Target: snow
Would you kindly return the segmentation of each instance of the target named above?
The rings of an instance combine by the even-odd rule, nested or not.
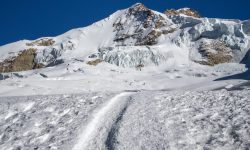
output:
[[[248,21],[243,21],[208,18],[195,18],[182,15],[172,19],[160,12],[152,11],[154,16],[162,16],[166,25],[156,31],[175,27],[174,33],[163,34],[157,38],[157,44],[151,45],[136,45],[139,35],[135,35],[121,43],[114,40],[119,36],[131,35],[141,29],[140,36],[145,36],[155,28],[154,22],[147,28],[142,27],[141,22],[132,16],[128,15],[128,8],[116,12],[107,18],[84,28],[73,29],[61,35],[51,38],[56,42],[50,46],[35,46],[37,53],[34,61],[48,66],[41,69],[11,73],[0,73],[0,149],[136,149],[246,149],[250,146],[249,139],[250,106],[249,73],[248,66],[249,58],[245,57],[244,64],[240,64],[250,47],[247,26]],[[225,63],[212,66],[206,66],[198,64],[192,61],[204,59],[198,50],[202,42],[212,43],[216,40],[224,41],[231,48],[233,59],[231,63]],[[30,47],[25,44],[33,41],[24,40],[0,47],[0,62],[7,58],[15,56],[21,51]],[[96,66],[87,65],[87,61],[101,59],[105,60]],[[118,31],[112,26],[117,22],[123,23],[124,28]],[[142,4],[135,4],[132,8],[137,6]]]
[[[24,78],[14,76],[5,80],[0,80],[0,97],[7,96],[45,95],[58,94],[72,94],[85,92],[108,91],[138,90],[149,90],[176,89],[201,88],[207,89],[207,86],[214,85],[213,88],[219,87],[222,85],[227,85],[226,81],[235,84],[246,81],[244,79],[240,80],[216,81],[212,81],[221,77],[246,71],[245,65],[233,64],[223,64],[213,67],[201,66],[193,64],[188,64],[184,65],[176,63],[176,60],[169,63],[164,63],[156,67],[156,66],[143,67],[140,71],[134,67],[130,68],[121,68],[111,64],[103,62],[96,66],[91,66],[84,63],[76,61],[68,66],[67,64],[63,64],[53,67],[32,71],[22,72],[18,73],[24,76]],[[42,77],[40,73],[47,75],[47,78]],[[192,86],[197,84],[202,84],[198,86]]]
[[[0,149],[13,149],[17,148],[30,149],[38,148],[39,149],[130,149],[202,149],[206,148],[211,149],[246,149],[249,145],[249,133],[250,128],[249,123],[250,120],[249,115],[250,106],[249,97],[249,90],[232,91],[222,90],[217,91],[146,91],[116,94],[112,93],[97,93],[74,95],[67,95],[16,97],[11,97],[1,98],[0,105],[1,130]],[[21,109],[24,103],[31,103],[35,103],[33,107],[25,112]],[[10,117],[6,117],[10,111],[15,111],[15,115]],[[100,97],[93,100],[92,97]]]
[[[97,107],[103,103],[105,99],[108,99],[114,94],[110,93],[98,93],[86,94],[88,93],[80,95],[69,95],[66,97],[62,95],[44,96],[20,97],[8,97],[0,99],[0,112],[1,110],[0,119],[0,128],[1,134],[0,145],[0,149],[15,149],[19,148],[24,149],[50,149],[53,147],[59,149],[68,147],[69,143],[71,147],[74,143],[75,137],[81,129],[81,124],[87,121],[91,112],[95,110]],[[23,106],[28,104],[34,104],[29,110],[23,110]],[[90,98],[94,96],[104,97],[102,98],[98,98],[94,101]],[[79,100],[83,99],[83,101]]]
[[[88,60],[89,55],[98,53],[98,50],[112,47],[114,51],[105,60],[107,62],[125,67],[129,67],[137,65],[141,60],[141,54],[138,59],[133,53],[137,53],[138,48],[143,50],[143,46],[139,48],[137,44],[143,41],[148,34],[153,31],[160,31],[171,29],[175,29],[175,32],[161,35],[155,39],[157,43],[154,45],[148,45],[148,49],[159,52],[152,61],[148,60],[145,60],[147,65],[162,63],[164,61],[168,58],[170,49],[173,55],[185,58],[182,64],[187,62],[186,58],[192,61],[201,59],[198,50],[200,42],[199,38],[204,41],[212,42],[216,39],[225,42],[232,50],[234,58],[233,62],[240,62],[250,47],[249,38],[245,32],[245,25],[247,21],[242,22],[233,20],[208,18],[196,18],[185,16],[175,16],[178,18],[172,18],[161,13],[149,9],[152,13],[153,19],[147,27],[142,26],[147,21],[142,13],[129,14],[131,10],[136,11],[140,11],[140,3],[130,8],[118,11],[106,18],[89,26],[82,28],[74,29],[56,37],[46,37],[54,40],[56,42],[51,46],[38,46],[30,47],[25,44],[32,42],[32,41],[25,40],[3,46],[0,47],[0,60],[2,61],[7,58],[18,55],[18,52],[29,48],[33,48],[37,49],[35,61],[37,63],[41,63],[46,66],[58,62],[66,62],[71,63],[72,59]],[[158,21],[162,22],[164,26],[157,28],[156,22]],[[122,37],[130,37],[120,41],[115,40]],[[129,62],[123,62],[127,55]],[[101,59],[104,54],[100,54]],[[121,55],[121,57],[115,56],[113,55]],[[130,50],[130,54],[126,52]],[[176,59],[179,61],[183,59]],[[121,48],[122,45],[125,48]],[[184,49],[181,51],[178,49]],[[115,26],[117,23],[118,27]]]
[[[210,67],[191,64],[181,65],[165,64],[146,67],[140,71],[133,68],[123,68],[104,62],[96,66],[90,66],[76,60],[74,63],[69,65],[65,64],[33,71],[19,72],[25,78],[15,77],[0,81],[0,134],[0,149],[13,149],[17,148],[28,149],[84,149],[104,149],[108,147],[112,149],[141,149],[145,148],[154,149],[160,148],[179,149],[200,149],[206,147],[211,149],[232,147],[236,149],[242,149],[247,146],[249,127],[245,122],[231,122],[227,119],[232,115],[240,114],[239,118],[248,119],[246,114],[249,109],[249,89],[245,88],[239,91],[226,91],[248,82],[243,79],[215,81],[214,80],[233,73],[240,73],[246,70],[245,65],[233,64],[222,64],[215,67]],[[240,142],[232,143],[235,139],[230,135],[238,135]],[[41,77],[39,73],[46,74],[47,78]],[[209,122],[209,118],[215,118],[216,121]],[[219,127],[225,122],[223,128]],[[80,67],[83,71],[78,71]],[[234,125],[238,127],[236,131]],[[217,130],[221,134],[216,134]]]
[[[25,44],[23,43],[28,42],[27,40],[23,40],[21,41],[20,41],[13,43],[5,45],[0,47],[0,62],[1,62],[7,58],[16,56],[18,53],[25,49],[24,46],[25,48]],[[22,48],[23,46],[23,50]]]
[[[118,115],[115,109],[118,109],[118,111],[124,109],[121,107],[125,107],[127,102],[121,98],[128,95],[131,93],[121,93],[113,98],[98,111],[99,112],[94,113],[93,118],[87,125],[82,133],[79,138],[77,143],[74,145],[73,150],[89,149],[93,149],[98,147],[93,147],[90,145],[88,145],[93,143],[93,140],[97,139],[97,136],[102,142],[102,138],[99,136],[103,136],[105,131],[102,131],[103,127],[106,131],[108,127],[103,126],[107,123],[104,122],[106,122],[110,123],[110,121],[108,122],[106,117],[105,119],[105,116],[109,116],[109,120],[114,121],[114,120],[112,117],[112,115],[116,115],[113,117],[117,117]],[[98,135],[100,133],[103,135]],[[93,146],[97,146],[99,145],[95,145]]]
[[[135,96],[136,101],[133,101],[132,105],[127,109],[127,113],[123,116],[123,123],[119,129],[115,144],[115,149],[186,149],[243,149],[249,147],[249,134],[245,134],[249,131],[249,124],[247,123],[250,119],[248,114],[249,108],[249,101],[246,94],[250,91],[241,91],[233,92],[221,91],[211,92],[207,91],[199,92],[187,92],[158,92],[154,93],[150,92],[146,93],[141,93]]]

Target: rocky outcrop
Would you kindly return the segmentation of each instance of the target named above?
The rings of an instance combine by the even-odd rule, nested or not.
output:
[[[52,46],[55,42],[53,39],[45,38],[41,39],[40,39],[30,43],[26,43],[27,46]]]
[[[120,16],[113,25],[115,29],[116,34],[116,38],[114,40],[119,46],[126,45],[131,45],[135,46],[144,45],[153,45],[157,43],[157,39],[162,35],[163,31],[163,30],[167,31],[170,30],[170,26],[172,23],[161,15],[149,9],[142,4],[139,3],[135,5],[128,9],[124,15]]]
[[[208,65],[212,66],[223,63],[227,63],[231,61],[232,57],[232,49],[229,47],[223,42],[218,41],[214,41],[211,43],[201,43],[200,48],[199,46],[199,51],[202,55],[205,60],[200,61],[196,61],[196,62],[204,65]]]
[[[149,34],[142,39],[137,45],[152,45],[157,44],[157,40],[159,36],[160,37],[162,33],[163,32],[155,31],[157,30],[152,30]]]
[[[199,12],[195,10],[189,8],[185,8],[183,9],[176,10],[174,9],[170,9],[165,11],[164,13],[167,15],[177,15],[184,14],[184,15],[193,17],[197,18],[201,18],[201,16]]]
[[[88,61],[87,64],[90,65],[97,66],[99,63],[104,62],[100,59],[94,59],[96,60]]]
[[[46,39],[37,40],[34,42],[28,44],[30,48],[19,51],[19,53],[12,57],[10,57],[1,62],[0,63],[0,73],[3,72],[12,72],[23,71],[41,68],[46,67],[54,66],[65,62],[63,60],[59,58],[65,51],[75,49],[76,44],[73,42],[69,40],[63,42],[59,45],[53,45],[54,41],[51,39],[44,38]],[[47,46],[45,47],[35,47],[37,46]],[[27,42],[26,45],[27,47]]]
[[[183,45],[188,46],[192,54],[190,58],[196,62],[206,65],[210,65],[212,66],[217,64],[230,62],[239,63],[242,59],[249,48],[249,38],[246,37],[247,28],[246,26],[244,32],[244,26],[241,22],[237,20],[218,19],[202,18],[200,19],[189,17],[178,18],[183,19],[188,18],[190,23],[188,24],[194,25],[187,27],[185,24],[185,28],[181,28],[183,27],[182,23],[185,21],[180,21],[181,31],[178,37],[174,40],[177,45]],[[204,61],[200,61],[200,56],[196,52],[198,51],[202,56]],[[204,43],[201,46],[200,43]]]
[[[36,54],[36,49],[32,48],[21,51],[16,57],[13,57],[5,60],[2,62],[0,62],[0,71],[1,73],[6,72],[13,72],[29,70],[33,69],[37,69],[43,67],[43,65],[35,63],[34,61]]]

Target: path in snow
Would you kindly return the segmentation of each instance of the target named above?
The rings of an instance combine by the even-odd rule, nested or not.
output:
[[[82,123],[88,121],[94,111],[114,96],[114,93],[84,93],[80,95],[60,95],[17,97],[0,97],[0,150],[15,150],[19,149],[26,150],[36,149],[43,150],[62,150],[71,150],[74,143],[75,145],[76,137],[82,129]]]
[[[61,95],[41,96],[19,97],[4,97],[0,98],[0,149],[25,149],[59,149],[72,150],[72,148],[84,150],[93,149],[121,150],[148,149],[185,149],[212,149],[245,150],[250,148],[250,89],[245,89],[228,91],[224,89],[215,91],[154,91],[127,91],[114,97],[114,93],[92,93],[77,95]],[[245,88],[249,84],[245,84],[239,88]]]
[[[96,112],[93,113],[93,117],[91,121],[85,126],[83,131],[79,137],[77,142],[73,148],[73,150],[92,149],[100,149],[105,147],[108,149],[113,149],[114,147],[113,143],[115,142],[115,132],[116,132],[123,115],[125,112],[132,99],[130,96],[131,94],[132,96],[132,92],[126,92],[118,94],[114,97],[104,105],[101,109]]]

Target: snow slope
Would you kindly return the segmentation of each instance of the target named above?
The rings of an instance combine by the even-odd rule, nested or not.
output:
[[[171,92],[158,91],[138,92],[131,95],[127,94],[97,93],[74,95],[36,96],[26,97],[8,97],[0,99],[1,121],[0,128],[1,133],[0,144],[0,149],[233,149],[245,149],[249,148],[250,114],[249,90],[233,91],[220,90],[218,91],[207,91],[193,92],[187,91],[179,92],[175,91]]]
[[[0,108],[1,113],[0,118],[0,132],[1,130],[0,139],[0,149],[62,149],[70,149],[75,142],[75,137],[81,130],[81,124],[86,122],[92,112],[107,99],[114,94],[110,93],[87,93],[82,95],[71,95],[63,94],[65,95],[44,96],[22,97],[2,98],[1,97]]]
[[[86,27],[71,30],[59,36],[42,38],[33,41],[25,40],[5,45],[0,47],[0,68],[11,63],[1,64],[7,60],[17,58],[21,52],[31,48],[35,50],[34,59],[31,63],[42,64],[43,68],[17,72],[0,73],[0,149],[8,149],[12,150],[21,149],[72,149],[76,150],[81,149],[233,149],[248,149],[250,145],[249,139],[250,127],[249,66],[250,62],[249,47],[249,21],[208,18],[196,18],[185,14],[169,15],[151,10],[141,4],[136,4],[127,9],[120,10],[105,19]],[[94,59],[101,63],[93,64]]]

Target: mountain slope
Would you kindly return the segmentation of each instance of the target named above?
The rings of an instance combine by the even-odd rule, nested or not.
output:
[[[250,69],[250,47],[249,43],[250,29],[250,21],[231,20],[210,18],[204,18],[197,12],[188,8],[176,10],[171,9],[161,13],[149,9],[142,4],[138,3],[127,9],[117,11],[107,18],[84,28],[74,29],[55,37],[44,37],[33,41],[25,40],[5,45],[0,47],[0,149],[9,149],[14,150],[25,149],[76,149],[114,149],[174,149],[248,149],[250,142]]]
[[[232,20],[208,18],[202,18],[197,12],[187,8],[178,10],[169,10],[164,13],[160,13],[149,9],[142,4],[138,3],[127,9],[121,10],[116,12],[107,18],[84,28],[74,29],[56,37],[41,38],[34,41],[25,40],[3,46],[0,47],[0,72],[6,72],[28,70],[57,65],[64,62],[70,63],[72,60],[79,59],[85,61],[99,58],[105,61],[119,66],[128,67],[147,66],[152,64],[157,65],[165,63],[169,64],[173,62],[179,65],[186,65],[193,62],[205,65],[209,65],[213,66],[222,63],[234,62],[237,63],[241,62],[250,47],[249,40],[249,21]],[[22,58],[23,51],[28,51],[33,50],[29,57]],[[19,59],[29,63],[25,66],[20,66],[16,67],[16,64],[20,63]]]

